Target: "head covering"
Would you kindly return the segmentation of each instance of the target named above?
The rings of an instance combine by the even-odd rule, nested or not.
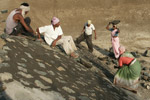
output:
[[[89,24],[92,24],[92,22],[93,21],[89,20],[88,19],[87,24],[91,25]]]
[[[119,49],[120,54],[123,54],[125,51],[125,47],[124,46],[120,46]]]
[[[25,17],[25,12],[26,12],[30,11],[30,7],[28,3],[22,3],[20,6],[21,11],[22,9],[22,16]]]
[[[56,17],[53,17],[51,21],[52,25],[57,25],[55,24],[59,23],[60,20]]]

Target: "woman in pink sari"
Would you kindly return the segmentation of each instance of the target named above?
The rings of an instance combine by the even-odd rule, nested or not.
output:
[[[107,30],[111,31],[111,40],[114,53],[116,59],[117,58],[118,58],[120,54],[119,51],[119,47],[120,47],[118,34],[120,31],[116,26],[116,25],[112,23],[112,25],[114,27],[110,28],[109,27],[109,26],[111,23],[109,23],[106,28]]]

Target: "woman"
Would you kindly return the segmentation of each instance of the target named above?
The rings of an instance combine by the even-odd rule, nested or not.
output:
[[[116,26],[116,25],[112,23],[109,23],[106,28],[107,30],[111,31],[111,39],[113,50],[115,57],[116,58],[118,58],[120,54],[119,53],[119,49],[118,48],[120,47],[118,34],[120,31]],[[111,28],[109,28],[109,25],[111,24],[114,26]]]
[[[121,46],[119,49],[120,55],[119,59],[118,60],[119,64],[119,68],[114,78],[114,84],[117,85],[125,86],[130,88],[131,89],[136,89],[138,86],[138,84],[137,84],[139,80],[141,70],[141,66],[140,64],[134,57],[131,53],[125,52],[125,48]]]

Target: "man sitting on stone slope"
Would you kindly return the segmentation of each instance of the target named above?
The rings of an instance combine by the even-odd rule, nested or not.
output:
[[[77,56],[79,55],[75,54],[75,50],[77,50],[77,49],[73,40],[71,36],[62,36],[63,34],[63,32],[61,28],[59,19],[57,17],[53,17],[51,21],[51,25],[49,25],[37,28],[37,33],[40,35],[38,36],[40,40],[40,37],[41,39],[40,34],[43,34],[44,35],[44,39],[49,46],[54,47],[57,45],[62,45],[64,50],[66,54],[71,56],[75,58],[79,57]]]
[[[34,35],[35,33],[30,26],[31,19],[28,17],[25,18],[25,15],[30,11],[30,7],[28,3],[22,3],[20,6],[20,8],[14,9],[8,16],[6,22],[6,30],[5,30],[7,34],[12,35],[17,35],[15,36],[22,34],[28,36],[34,37],[36,35]]]

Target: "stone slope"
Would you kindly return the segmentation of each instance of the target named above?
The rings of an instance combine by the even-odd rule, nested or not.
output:
[[[107,67],[101,65],[100,61],[96,60],[95,56],[94,56],[85,49],[81,49],[77,52],[81,55],[81,58],[86,60],[87,62],[92,63],[92,66],[96,66],[100,68],[100,71],[97,67],[88,68],[80,63],[74,59],[69,57],[62,52],[59,48],[52,49],[44,43],[35,42],[21,37],[6,37],[6,43],[0,51],[0,56],[3,61],[0,65],[0,76],[2,81],[7,88],[3,93],[1,93],[1,98],[6,98],[3,100],[11,100],[9,99],[15,100],[44,100],[49,97],[50,98],[45,100],[104,100],[118,100],[137,100],[137,97],[133,94],[116,87],[111,83],[113,75],[108,71]],[[23,99],[20,98],[24,95]],[[39,96],[39,93],[43,95]]]

